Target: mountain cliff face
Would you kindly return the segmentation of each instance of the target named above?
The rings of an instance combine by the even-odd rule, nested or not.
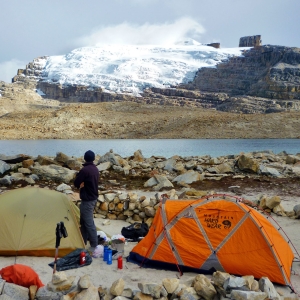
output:
[[[195,69],[193,78],[191,69],[184,67],[187,74],[171,74],[171,69],[174,73],[182,71],[182,62],[176,64],[156,59],[155,63],[159,66],[163,65],[165,69],[163,74],[166,78],[162,79],[159,85],[154,83],[151,87],[151,80],[142,86],[140,79],[132,80],[134,74],[130,74],[128,65],[117,66],[107,65],[105,70],[110,70],[110,76],[115,76],[112,80],[111,86],[119,88],[120,92],[108,90],[109,84],[104,87],[86,84],[82,81],[62,82],[63,75],[50,80],[45,80],[45,68],[49,57],[41,57],[36,59],[23,70],[18,70],[18,75],[13,78],[13,82],[26,80],[30,78],[36,80],[38,90],[43,93],[44,98],[58,100],[64,102],[97,102],[120,101],[128,100],[138,102],[180,106],[211,108],[218,110],[247,113],[260,113],[277,112],[291,110],[300,110],[300,48],[295,48],[280,46],[265,45],[249,48],[242,48],[237,52],[218,55],[219,49],[213,49],[213,54],[206,54],[205,60],[206,64],[201,64],[199,70]],[[136,91],[137,87],[145,89],[138,95],[128,92],[121,92],[123,83],[131,85]],[[140,69],[144,79],[146,74],[153,76],[152,69],[144,67],[142,60]],[[123,71],[129,72],[127,80],[118,78],[118,73]],[[163,82],[167,80],[168,73],[173,78],[165,88]],[[93,75],[83,75],[79,72],[78,76],[89,78]],[[173,79],[177,77],[182,79],[185,83]],[[205,55],[203,50],[198,56]],[[106,74],[105,80],[110,77]],[[170,86],[172,82],[178,83]],[[192,78],[188,83],[187,78]],[[166,69],[169,63],[170,68]],[[176,55],[173,50],[172,55]],[[167,57],[168,53],[163,53]],[[137,70],[136,64],[134,70]]]
[[[265,45],[265,46],[256,47],[244,52],[244,56],[231,58],[227,61],[219,64],[214,69],[210,68],[202,68],[196,73],[195,78],[189,85],[181,85],[181,87],[194,90],[199,90],[209,92],[219,92],[226,93],[230,95],[246,95],[265,98],[286,100],[291,99],[300,99],[300,48],[293,48],[278,46]]]

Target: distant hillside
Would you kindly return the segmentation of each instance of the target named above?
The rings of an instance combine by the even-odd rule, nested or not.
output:
[[[194,44],[188,44],[165,48],[153,46],[149,47],[128,47],[84,48],[76,49],[64,56],[54,57],[39,57],[27,65],[25,69],[18,70],[18,75],[13,78],[13,82],[17,82],[32,79],[36,80],[36,86],[43,98],[58,100],[62,102],[90,102],[129,101],[176,106],[185,106],[207,108],[231,112],[254,113],[264,113],[300,110],[300,48],[267,45],[241,48],[223,49]]]

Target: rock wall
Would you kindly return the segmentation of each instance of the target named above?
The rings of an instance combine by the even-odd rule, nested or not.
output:
[[[102,102],[121,101],[132,100],[133,96],[129,95],[119,94],[114,94],[103,92],[102,88],[98,87],[92,88],[88,86],[76,85],[72,85],[64,86],[60,84],[38,81],[37,84],[37,88],[45,94],[42,98],[48,99],[52,99],[57,100],[63,102],[72,102],[91,103]]]
[[[251,36],[241,37],[239,43],[239,47],[254,47],[261,46],[261,35],[253,35],[255,36]]]
[[[230,95],[247,95],[266,98],[277,99],[300,99],[300,48],[294,48],[278,46],[265,45],[267,46],[256,47],[244,52],[242,57],[234,57],[224,62],[217,65],[216,68],[201,68],[196,74],[194,81],[186,85],[182,85],[179,87],[193,90],[199,90],[207,92],[211,92],[226,93]]]
[[[17,75],[12,78],[12,83],[20,81],[24,81],[26,79],[34,79],[38,80],[47,58],[49,57],[47,56],[42,56],[34,59],[33,61],[26,65],[25,69],[18,69],[17,74]]]

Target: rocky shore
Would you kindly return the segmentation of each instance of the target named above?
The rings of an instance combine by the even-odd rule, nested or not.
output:
[[[298,195],[298,187],[300,172],[300,154],[292,155],[283,152],[276,155],[271,151],[244,153],[219,157],[204,156],[186,157],[174,156],[168,159],[161,156],[144,157],[139,149],[132,156],[123,158],[112,150],[101,156],[97,154],[95,162],[100,174],[99,191],[100,195],[94,213],[109,219],[125,220],[129,222],[146,222],[150,226],[159,202],[159,196],[146,198],[148,192],[166,192],[171,199],[185,198],[198,198],[207,194],[221,191],[237,195],[243,199],[250,192],[258,194],[255,199],[247,199],[252,206],[259,206],[282,216],[288,216],[294,218],[300,218],[300,203],[288,211],[281,204],[281,196],[287,195]],[[83,162],[83,158],[70,157],[59,151],[55,157],[38,156],[34,157],[23,154],[12,156],[0,155],[0,191],[4,192],[10,189],[27,186],[35,186],[46,187],[70,194],[76,191],[72,183]],[[129,191],[141,190],[140,195]],[[271,197],[266,196],[268,191],[272,192]],[[141,195],[142,190],[146,195]]]

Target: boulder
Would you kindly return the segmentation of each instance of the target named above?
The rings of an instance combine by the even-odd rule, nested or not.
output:
[[[259,171],[258,171],[260,174],[274,177],[280,177],[281,175],[279,171],[277,169],[269,167],[262,165],[259,166]]]
[[[114,282],[113,283],[110,289],[110,293],[115,296],[118,296],[122,295],[123,291],[124,291],[125,283],[123,279],[121,278],[119,279]]]
[[[143,294],[150,295],[154,298],[158,299],[162,296],[165,296],[165,298],[168,294],[164,287],[160,284],[152,283],[138,283],[138,287],[141,291]]]
[[[112,165],[113,164],[109,161],[101,163],[98,165],[97,166],[97,167],[99,171],[99,172],[104,171],[110,169],[110,168]]]
[[[112,152],[108,152],[100,158],[97,164],[97,165],[102,163],[105,162],[109,162],[113,165],[121,166],[120,165],[120,163],[119,163],[117,155],[116,155],[111,151]]]
[[[230,295],[230,299],[237,300],[263,300],[267,298],[267,294],[263,292],[245,291],[237,290],[233,290]]]
[[[197,172],[193,170],[190,170],[185,173],[174,178],[173,181],[174,182],[182,182],[188,184],[198,181],[202,180],[203,177]]]
[[[225,272],[217,271],[213,273],[212,279],[215,285],[222,287],[223,287],[224,283],[225,283],[226,279],[230,277],[230,274]]]
[[[35,163],[35,165],[31,167],[33,173],[39,176],[39,178],[46,180],[51,180],[55,182],[63,182],[68,183],[75,178],[76,171],[65,168],[54,164],[50,165],[43,165],[43,166],[37,163]]]
[[[258,173],[259,169],[259,164],[257,160],[247,155],[243,154],[239,156],[237,163],[239,169],[243,171],[246,171],[254,173]]]
[[[163,279],[162,283],[167,292],[167,293],[172,294],[178,287],[180,282],[179,279],[175,278],[165,278],[167,279]]]
[[[90,275],[88,274],[86,274],[82,276],[81,277],[79,280],[78,285],[80,289],[87,289],[91,286],[93,285],[91,281]]]
[[[55,165],[59,165],[55,160],[49,157],[45,156],[38,155],[37,159],[35,160],[41,165],[50,165],[54,164]]]
[[[5,299],[23,300],[29,299],[29,289],[25,287],[20,286],[13,283],[11,283],[5,282],[2,292],[3,295],[10,297]]]
[[[209,279],[204,275],[202,274],[195,276],[194,284],[193,285],[196,292],[200,297],[206,300],[212,300],[216,296],[217,292],[216,290]]]
[[[94,286],[92,285],[87,288],[88,289],[84,289],[79,293],[77,294],[75,299],[78,300],[89,300],[93,299],[97,300],[100,299],[98,293],[98,289]]]
[[[11,166],[7,163],[4,161],[0,160],[0,174],[3,174],[7,171],[11,169]]]
[[[134,152],[134,154],[133,161],[142,162],[144,161],[144,156],[143,158],[142,151],[140,150],[138,150]]]
[[[167,188],[174,187],[172,183],[163,175],[155,175],[147,181],[144,185],[144,187],[151,187],[154,189],[152,190],[158,191],[162,189],[163,188]]]
[[[5,161],[7,163],[13,164],[23,162],[23,161],[31,158],[30,156],[22,154],[16,155],[8,156],[1,154],[0,155],[0,160]]]
[[[59,163],[64,164],[69,160],[70,160],[70,157],[67,155],[61,152],[57,152],[56,157],[55,156],[54,160]]]
[[[65,166],[66,166],[71,169],[74,170],[79,171],[82,167],[82,163],[75,159],[70,159],[65,162]]]
[[[268,298],[270,299],[279,300],[281,299],[280,295],[279,295],[271,281],[270,281],[268,277],[261,277],[258,282],[259,286],[259,287],[261,291],[266,293]]]
[[[293,210],[295,213],[296,218],[299,219],[300,219],[300,204],[298,204],[294,206]]]

